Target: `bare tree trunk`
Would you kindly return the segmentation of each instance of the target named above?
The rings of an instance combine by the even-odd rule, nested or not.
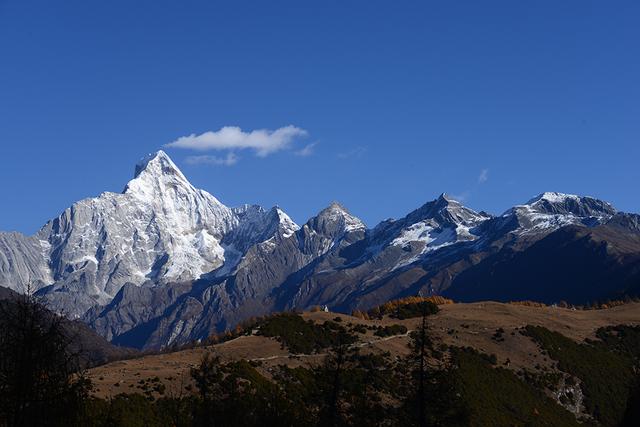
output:
[[[336,427],[341,424],[341,412],[340,397],[343,389],[342,378],[345,367],[348,345],[344,342],[343,337],[339,337],[339,342],[333,349],[333,356],[327,356],[326,368],[332,375],[330,386],[326,400],[325,414],[319,418],[320,425],[325,426]]]
[[[421,326],[419,332],[419,373],[418,396],[419,418],[419,425],[422,427],[427,427],[426,412],[426,386],[425,388],[426,375],[426,309],[423,312]]]

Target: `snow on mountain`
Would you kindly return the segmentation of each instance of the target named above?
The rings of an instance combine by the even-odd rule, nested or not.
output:
[[[552,231],[566,225],[579,224],[592,226],[607,221],[617,212],[609,203],[587,196],[581,196],[552,192],[545,192],[530,200],[526,204],[516,206],[503,213],[503,217],[515,217],[519,225],[516,232],[522,234],[528,234]]]
[[[332,202],[330,205],[319,213],[318,217],[322,218],[326,222],[331,222],[337,224],[343,234],[345,233],[362,230],[366,230],[366,225],[358,218],[350,214],[350,213],[344,206],[337,202]]]
[[[512,250],[523,250],[564,225],[594,226],[616,220],[617,227],[638,229],[638,216],[617,214],[612,205],[594,198],[546,192],[495,217],[473,210],[444,194],[397,220],[387,220],[370,229],[338,203],[332,203],[300,227],[281,209],[251,205],[229,208],[206,191],[196,189],[163,151],[148,156],[136,165],[134,177],[120,193],[107,192],[75,203],[31,237],[15,233],[0,233],[0,284],[23,293],[28,288],[38,291],[53,309],[74,317],[82,316],[105,336],[118,337],[154,318],[161,323],[145,345],[156,346],[205,336],[213,330],[274,309],[302,307],[318,303],[349,306],[374,304],[405,292],[433,292],[451,285],[455,275],[508,244]]]
[[[435,200],[427,203],[401,219],[384,221],[374,228],[369,235],[370,244],[367,250],[370,257],[379,258],[384,255],[389,260],[389,249],[393,247],[402,248],[403,252],[395,253],[392,271],[417,262],[422,262],[447,248],[448,254],[461,243],[476,242],[480,244],[490,244],[510,234],[526,236],[537,239],[566,225],[579,225],[592,226],[606,222],[617,212],[610,204],[593,198],[553,192],[545,192],[523,204],[513,207],[499,217],[494,217],[483,212],[476,212],[443,193]]]
[[[390,248],[395,247],[401,248],[402,252],[397,254],[393,269],[397,269],[417,261],[442,248],[461,242],[473,241],[480,237],[480,225],[492,217],[478,212],[464,206],[459,202],[443,193],[437,199],[427,203],[398,220],[388,220],[381,223],[371,231],[369,238],[371,242],[368,253],[375,257]]]
[[[34,278],[40,279],[38,287],[53,284],[42,292],[54,308],[79,316],[93,304],[107,304],[125,283],[142,284],[148,281],[157,282],[192,280],[223,266],[226,260],[236,261],[247,248],[276,234],[289,235],[299,228],[279,207],[267,211],[257,206],[234,209],[227,207],[206,191],[194,188],[170,158],[163,151],[148,156],[136,165],[134,178],[128,183],[122,193],[103,193],[99,197],[86,199],[73,204],[58,217],[48,222],[36,235],[44,248],[45,272]]]
[[[459,241],[473,240],[477,238],[476,227],[491,217],[475,212],[443,193],[437,200],[427,203],[417,210],[411,213],[404,219],[400,221],[401,226],[397,237],[391,241],[391,245],[402,246],[412,242],[422,242],[425,246],[423,252],[428,252]]]
[[[253,244],[267,240],[273,236],[278,235],[285,238],[290,236],[300,228],[282,209],[276,206],[266,211],[261,206],[255,205],[246,205],[239,208],[232,208],[239,220],[239,225],[233,232],[229,234],[225,241],[234,241],[236,245],[244,251]]]
[[[213,277],[221,277],[227,275],[239,264],[250,249],[258,243],[263,248],[276,246],[279,239],[287,239],[301,228],[282,210],[276,206],[267,211],[259,205],[246,205],[232,209],[239,220],[239,226],[226,235],[221,244],[225,249],[225,260],[224,265],[213,272]]]
[[[286,232],[286,222],[276,207],[270,211],[278,230],[270,238],[249,247],[245,252],[237,250],[237,258],[230,258],[231,245],[240,245],[245,237],[260,240],[252,219],[264,215],[259,207],[245,206],[235,209],[244,224],[225,236],[222,242],[226,258],[224,266],[198,285],[180,284],[177,288],[185,287],[182,294],[168,291],[165,287],[141,288],[126,285],[111,306],[95,312],[86,319],[105,336],[118,337],[119,342],[150,348],[202,338],[230,327],[247,318],[282,310],[301,309],[320,304],[348,312],[354,308],[367,308],[400,296],[437,293],[449,289],[460,274],[497,254],[505,255],[525,250],[556,228],[533,229],[529,235],[518,234],[530,226],[538,226],[536,215],[580,217],[581,224],[589,226],[594,215],[606,218],[609,212],[606,204],[592,199],[582,200],[548,193],[514,209],[508,216],[494,217],[468,208],[444,194],[398,220],[386,220],[370,231],[338,203],[331,204],[297,230],[295,226]],[[155,328],[141,342],[129,343],[130,329],[141,326]],[[637,223],[635,218],[621,218],[621,224]],[[139,309],[153,304],[154,314]],[[149,326],[152,318],[158,320],[157,327]]]
[[[350,214],[346,208],[337,202],[332,202],[329,206],[318,213],[318,215],[310,220],[314,224],[309,224],[311,228],[337,239],[350,232],[362,231],[366,230],[366,225],[358,218]]]

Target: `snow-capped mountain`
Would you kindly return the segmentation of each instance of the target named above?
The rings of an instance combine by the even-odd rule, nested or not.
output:
[[[524,204],[513,207],[503,214],[503,218],[514,219],[518,222],[518,231],[525,233],[534,233],[554,230],[560,227],[571,224],[580,224],[592,226],[608,221],[617,211],[610,204],[590,197],[584,197],[554,192],[545,192]]]
[[[289,289],[294,292],[298,284],[298,276],[325,255],[347,248],[364,238],[366,226],[339,204],[333,203],[299,228],[291,226],[287,231],[252,245],[229,267],[225,265],[198,282],[141,288],[125,285],[111,303],[105,307],[88,312],[84,319],[103,335],[123,345],[145,347],[159,347],[205,337],[214,331],[228,328],[249,317],[268,313],[291,302],[296,296],[288,294]]]
[[[636,215],[619,213],[609,204],[593,198],[557,193],[543,193],[526,203],[507,210],[503,215],[495,216],[473,211],[445,195],[426,204],[399,220],[387,220],[367,232],[364,239],[338,252],[330,252],[314,262],[298,279],[295,295],[284,308],[306,307],[316,304],[325,304],[337,310],[348,311],[355,308],[365,309],[390,299],[410,295],[449,294],[465,300],[465,292],[457,292],[459,279],[462,274],[491,264],[497,258],[508,264],[520,254],[547,244],[564,253],[558,246],[573,233],[590,236],[601,234],[606,236],[608,253],[640,253],[640,234],[636,226]],[[640,284],[640,260],[630,256],[615,262],[606,255],[599,255],[598,262],[593,263],[594,268],[603,270],[608,265],[626,265],[628,261],[637,267],[630,268],[630,276],[603,285],[604,279],[592,290],[564,292],[568,287],[557,282],[567,274],[579,277],[577,270],[552,277],[529,274],[528,280],[549,283],[551,287],[519,287],[516,275],[511,276],[511,287],[520,291],[520,295],[535,294],[545,301],[559,299],[583,301],[587,298],[600,298],[611,294],[612,289],[629,289],[630,277],[635,277]],[[501,299],[500,294],[490,292],[491,268],[487,267],[486,274],[477,282],[469,275],[465,276],[466,292],[481,298]],[[589,238],[577,239],[578,251],[602,253],[601,244],[591,244]],[[567,251],[565,263],[572,263],[575,256]],[[556,254],[554,262],[562,258]]]
[[[459,299],[538,298],[547,302],[557,299],[580,301],[631,292],[640,293],[640,215],[619,213],[610,204],[593,198],[559,193],[544,193],[497,216],[473,210],[444,194],[397,220],[386,220],[371,229],[339,203],[333,203],[299,227],[278,206],[267,209],[252,204],[229,208],[205,191],[194,188],[167,155],[161,151],[148,156],[136,166],[134,177],[121,193],[107,193],[75,203],[33,236],[0,232],[0,284],[21,292],[36,290],[53,309],[84,320],[98,332],[116,343],[135,347],[156,348],[202,338],[231,327],[249,317],[287,309],[304,309],[314,305],[327,305],[334,310],[364,309],[406,295],[446,294]],[[521,270],[527,277],[516,277]]]
[[[78,316],[95,304],[107,305],[125,283],[139,285],[149,281],[158,282],[193,280],[226,264],[237,262],[242,252],[253,244],[270,238],[278,234],[287,235],[299,228],[279,207],[268,211],[258,206],[249,206],[233,209],[222,204],[213,196],[205,191],[194,188],[168,156],[160,151],[148,156],[136,165],[134,178],[128,183],[122,193],[103,193],[99,197],[86,199],[73,204],[58,217],[50,221],[36,234],[35,238],[43,249],[37,263],[33,239],[13,240],[21,245],[19,251],[24,257],[13,255],[14,259],[29,259],[28,265],[36,265],[29,274],[21,274],[24,280],[7,282],[12,289],[21,290],[28,279],[36,289],[47,287],[41,291],[55,309]]]
[[[476,212],[443,193],[436,200],[428,202],[405,217],[399,220],[386,220],[373,229],[369,237],[370,241],[369,250],[370,254],[375,255],[391,247],[398,247],[403,249],[394,268],[398,268],[416,261],[430,253],[450,245],[460,242],[474,241],[480,237],[482,231],[479,226],[492,217],[488,214]]]

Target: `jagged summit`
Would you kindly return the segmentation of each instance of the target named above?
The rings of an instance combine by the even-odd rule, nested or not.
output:
[[[188,180],[182,172],[167,154],[164,151],[160,150],[154,153],[151,153],[141,159],[135,166],[134,180],[141,179],[148,181],[170,180],[171,179],[182,184],[193,188]]]
[[[574,200],[579,200],[580,196],[577,195],[558,192],[544,192],[529,200],[526,204],[531,204],[543,200],[554,203],[559,202],[563,202],[569,199]]]
[[[524,234],[539,233],[543,231],[548,232],[569,224],[579,224],[591,226],[608,221],[617,211],[613,206],[606,202],[592,197],[554,192],[544,192],[523,204],[514,206],[505,212],[502,217],[508,219],[515,219],[517,226],[517,232]]]
[[[162,150],[155,151],[157,152],[150,153],[145,156],[136,164],[135,169],[134,178],[138,177],[140,174],[148,169],[153,173],[168,173],[172,174],[177,173],[182,174],[180,170],[166,153]]]
[[[288,237],[295,233],[300,228],[280,207],[276,205],[269,211],[268,216],[274,219],[278,226],[281,233],[283,237]]]
[[[156,197],[162,197],[162,193],[174,188],[174,190],[181,189],[187,192],[196,192],[196,190],[176,165],[164,151],[161,150],[147,155],[136,164],[135,169],[134,177],[126,186],[123,193],[136,193],[149,198]]]
[[[460,203],[460,201],[459,201],[452,196],[445,192],[443,192],[438,196],[437,201],[455,203]]]
[[[523,207],[530,210],[541,213],[563,215],[570,215],[582,217],[608,217],[615,214],[618,211],[610,204],[601,200],[588,196],[584,196],[554,192],[545,192],[528,201],[523,205],[519,205],[513,208],[516,209]]]
[[[360,219],[354,216],[340,203],[336,201],[332,201],[328,206],[318,213],[316,217],[324,222],[338,224],[342,227],[344,232],[348,232],[358,230],[365,230],[366,226]]]
[[[429,201],[400,220],[389,222],[387,227],[374,229],[373,238],[382,242],[389,242],[389,245],[402,247],[406,249],[406,255],[401,256],[393,268],[400,268],[427,256],[431,253],[445,247],[461,242],[476,240],[479,236],[478,226],[492,218],[484,213],[479,213],[463,205],[443,192],[437,199]]]
[[[333,201],[323,210],[339,210],[343,211],[348,212],[348,211],[345,206],[341,203],[337,201]]]
[[[432,225],[445,226],[447,225],[455,227],[461,225],[467,227],[471,227],[489,218],[489,216],[475,211],[463,205],[458,201],[450,197],[443,192],[438,198],[426,203],[422,206],[409,214],[405,218],[399,221],[412,224],[423,221],[429,221]]]
[[[32,240],[18,241],[12,239],[11,247],[17,246],[33,267],[21,268],[21,276],[38,278],[43,285],[51,285],[45,296],[53,308],[63,310],[72,315],[81,315],[94,304],[107,304],[125,283],[141,285],[149,281],[159,285],[168,281],[185,281],[197,279],[241,257],[247,249],[276,235],[289,236],[299,228],[279,207],[266,211],[258,206],[247,206],[237,209],[227,207],[206,191],[194,188],[181,171],[165,152],[159,151],[145,157],[136,165],[134,177],[126,186],[122,193],[105,192],[98,197],[85,199],[75,203],[56,218],[48,222]]]
[[[332,201],[329,205],[320,211],[318,215],[329,215],[332,213],[342,215],[350,215],[350,213],[346,207],[344,205],[337,201]]]

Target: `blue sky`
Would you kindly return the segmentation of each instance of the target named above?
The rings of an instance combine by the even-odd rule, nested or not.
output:
[[[206,189],[226,204],[259,203],[268,207],[278,204],[300,224],[335,199],[372,226],[384,218],[401,216],[444,191],[464,198],[468,206],[496,213],[546,190],[599,196],[625,211],[639,211],[640,153],[640,4],[636,1],[445,1],[403,2],[379,1],[224,1],[180,2],[146,1],[0,1],[0,229],[32,233],[74,201],[106,191],[121,191],[140,156],[163,147],[196,186]],[[219,148],[228,142],[216,132],[225,127],[240,127],[233,140],[244,147]],[[163,146],[193,134],[191,145],[203,143],[208,150]],[[289,126],[297,130],[284,135],[268,133]],[[266,153],[254,145],[263,143],[276,148]]]

